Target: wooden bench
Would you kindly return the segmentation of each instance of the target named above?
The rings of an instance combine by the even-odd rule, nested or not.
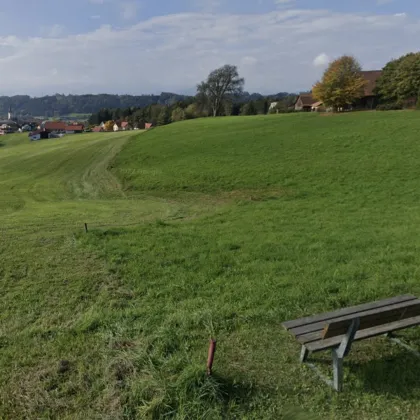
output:
[[[294,335],[302,347],[300,359],[302,363],[307,361],[309,354],[325,350],[332,349],[333,367],[333,381],[328,380],[317,370],[316,366],[309,364],[321,377],[337,391],[342,391],[343,371],[343,359],[350,351],[353,342],[385,334],[399,344],[419,355],[418,353],[397,339],[391,336],[392,332],[420,325],[420,300],[410,294],[347,308],[327,313],[286,322],[282,324],[285,329]]]

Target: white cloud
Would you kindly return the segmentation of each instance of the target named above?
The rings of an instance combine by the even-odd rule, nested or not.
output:
[[[276,4],[280,4],[280,5],[293,3],[296,0],[275,0],[274,3]]]
[[[99,15],[93,15],[92,14],[91,19],[96,20],[100,19],[102,17]]]
[[[1,86],[0,94],[28,93],[37,95],[59,92],[84,93],[89,92],[148,93],[162,91],[189,91],[213,69],[226,63],[239,65],[240,74],[246,78],[246,90],[268,92],[306,90],[322,75],[323,67],[314,67],[314,55],[323,51],[333,58],[345,53],[355,55],[366,69],[378,68],[391,59],[408,52],[418,50],[418,38],[420,34],[420,19],[406,16],[404,26],[400,19],[392,15],[338,13],[322,10],[292,10],[288,9],[257,15],[242,15],[191,13],[178,14],[156,17],[119,30],[106,25],[90,33],[49,38],[0,37],[0,75],[9,82]],[[51,69],[57,70],[51,78]]]
[[[314,59],[313,64],[316,67],[323,67],[327,66],[330,61],[330,57],[326,54],[325,53],[321,53]]]

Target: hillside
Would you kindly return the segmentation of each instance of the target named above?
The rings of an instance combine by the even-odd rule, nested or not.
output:
[[[279,326],[284,320],[404,293],[420,294],[419,256],[420,242],[420,172],[419,115],[415,111],[324,116],[302,114],[191,120],[141,133],[88,134],[29,144],[24,136],[5,137],[0,142],[0,208],[2,215],[0,252],[2,256],[0,307],[0,418],[204,418],[295,419],[299,418],[364,419],[404,419],[420,417],[419,360],[381,338],[356,343],[345,363],[345,393],[335,394],[310,371],[298,363],[299,345]],[[213,378],[204,377],[209,336],[218,340]],[[399,333],[413,347],[420,348],[419,328]],[[323,372],[330,376],[330,354],[317,355]],[[86,221],[90,229],[87,235],[82,227]]]

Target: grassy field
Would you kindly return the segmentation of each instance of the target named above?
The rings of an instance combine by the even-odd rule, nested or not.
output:
[[[345,363],[345,392],[337,395],[298,362],[299,346],[279,325],[285,320],[404,293],[420,294],[419,252],[420,248],[420,116],[417,112],[352,113],[338,116],[302,115],[209,119],[182,122],[143,133],[89,134],[29,144],[24,136],[9,136],[0,140],[0,252],[2,257],[0,269],[0,418],[149,418],[206,419],[231,418],[264,419],[326,418],[335,419],[416,419],[420,417],[419,361],[408,352],[380,338],[355,344]],[[219,340],[213,378],[204,377],[209,337]],[[420,349],[420,330],[412,329],[401,333],[402,340]],[[326,374],[330,374],[330,353],[315,356]],[[88,222],[89,234],[83,232],[83,223]]]

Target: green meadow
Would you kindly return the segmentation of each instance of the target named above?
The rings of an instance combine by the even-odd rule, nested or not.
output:
[[[24,134],[0,137],[0,418],[11,419],[411,419],[420,418],[420,359],[381,337],[356,343],[345,361],[345,391],[339,395],[319,380],[311,370],[299,363],[299,344],[281,328],[281,321],[406,293],[420,294],[420,116],[417,112],[369,112],[327,116],[308,114],[200,119],[173,124],[146,132],[92,133],[30,143]],[[209,338],[218,340],[213,377],[205,376]],[[398,333],[403,341],[420,350],[420,328]],[[314,356],[326,376],[331,374],[329,352]]]

